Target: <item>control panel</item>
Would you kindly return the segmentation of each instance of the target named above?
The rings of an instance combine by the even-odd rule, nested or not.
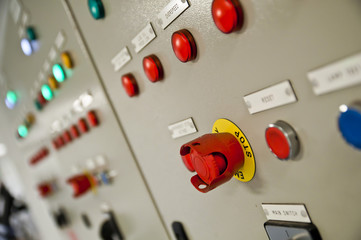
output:
[[[359,239],[360,210],[358,206],[361,150],[361,5],[353,0],[322,2],[318,1],[168,0],[151,1],[67,0],[51,2],[8,0],[8,12],[1,65],[1,120],[6,138],[0,140],[8,145],[8,158],[14,159],[25,189],[25,194],[44,239],[113,239],[194,239]]]

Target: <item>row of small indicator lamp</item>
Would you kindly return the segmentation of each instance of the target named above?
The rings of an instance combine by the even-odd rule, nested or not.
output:
[[[244,21],[244,15],[242,7],[238,0],[213,0],[212,7],[212,16],[215,24],[221,32],[228,34],[239,30],[242,28]],[[191,33],[186,28],[173,33],[171,40],[173,50],[177,58],[182,62],[188,62],[194,60],[197,55],[197,48],[196,43]],[[152,54],[153,55],[146,56],[143,60],[143,69],[148,79],[152,82],[156,82],[162,80],[164,75],[163,72],[163,67],[159,59],[156,55]],[[127,73],[121,77],[122,84],[125,91],[130,97],[138,95],[139,91],[137,82],[133,74]],[[88,3],[89,10],[93,18],[97,20],[105,17],[105,13],[103,4],[101,0],[89,0]]]
[[[71,142],[72,140],[80,137],[80,133],[85,133],[89,131],[89,127],[87,126],[95,127],[99,125],[99,120],[97,115],[95,111],[93,110],[92,110],[87,113],[87,120],[86,122],[85,118],[80,118],[78,121],[78,126],[74,125],[69,129],[71,130],[65,130],[62,135],[60,135],[53,140],[53,145],[56,150],[58,150],[62,147]],[[29,162],[30,165],[35,165],[37,164],[44,159],[49,155],[49,150],[47,147],[43,147],[32,156]],[[34,122],[34,118],[32,114],[27,117],[27,122]],[[78,127],[81,131],[79,132]]]
[[[63,147],[67,144],[80,137],[82,133],[83,134],[86,133],[90,130],[89,126],[93,127],[97,127],[100,123],[97,115],[95,111],[93,110],[92,110],[87,113],[87,120],[84,118],[80,118],[78,121],[77,125],[75,124],[71,126],[69,130],[65,130],[62,134],[53,139],[52,143],[54,148],[57,150],[61,149]]]
[[[54,98],[54,92],[58,89],[59,89],[61,83],[63,83],[67,77],[65,72],[63,66],[67,69],[73,69],[74,65],[69,53],[65,51],[61,54],[61,58],[62,64],[57,63],[52,66],[52,74],[48,79],[48,83],[41,86],[41,89],[36,99],[35,100],[35,105],[37,109],[37,110],[41,110],[46,104]]]

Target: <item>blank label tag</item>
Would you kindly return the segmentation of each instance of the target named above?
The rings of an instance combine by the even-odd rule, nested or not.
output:
[[[119,70],[126,64],[131,60],[131,56],[127,48],[128,47],[124,47],[111,61],[112,65],[113,63],[114,71],[118,71]]]
[[[138,34],[134,39],[133,37],[132,44],[134,45],[134,49],[137,54],[139,52],[154,39],[156,38],[156,35],[150,22],[142,31],[138,33]]]
[[[171,133],[173,139],[174,139],[191,134],[197,132],[197,130],[193,121],[192,118],[187,118],[189,119],[184,120],[168,126],[168,128]]]

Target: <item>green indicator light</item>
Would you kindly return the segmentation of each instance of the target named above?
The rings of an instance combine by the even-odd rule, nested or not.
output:
[[[8,102],[11,104],[15,105],[17,102],[17,97],[16,93],[12,91],[8,91],[6,97]]]
[[[52,100],[53,98],[53,93],[50,87],[51,86],[46,85],[48,84],[43,84],[45,85],[42,85],[41,90],[41,92],[44,98],[48,101]]]
[[[28,128],[24,125],[20,125],[18,128],[18,134],[23,138],[27,137],[28,133]]]
[[[94,19],[99,19],[104,18],[105,15],[104,8],[103,4],[101,0],[88,0],[88,4],[89,10]]]
[[[34,30],[33,27],[27,27],[26,29],[26,33],[28,37],[29,40],[36,40],[36,38],[37,38]]]
[[[55,78],[58,82],[63,82],[65,79],[65,73],[61,65],[59,64],[55,64],[54,66],[53,64],[52,71]]]

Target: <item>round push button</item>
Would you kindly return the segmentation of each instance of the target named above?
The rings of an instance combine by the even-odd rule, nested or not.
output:
[[[89,124],[93,127],[95,127],[99,125],[99,121],[96,113],[94,110],[92,110],[88,112],[87,115],[88,120]]]
[[[78,120],[78,126],[81,132],[84,133],[88,132],[89,130],[88,124],[87,123],[85,119],[83,118],[82,118]]]
[[[173,33],[172,38],[172,47],[175,54],[178,59],[183,62],[187,62],[195,59],[197,55],[197,50],[195,41],[192,35],[188,30],[184,29],[178,31]]]
[[[356,102],[348,106],[346,105],[341,105],[340,108],[340,113],[338,121],[338,125],[343,137],[346,141],[348,143],[358,149],[361,149],[361,102]]]
[[[244,16],[243,11],[240,4],[238,0],[214,0],[212,4],[212,16],[215,23],[219,30],[226,34],[231,33],[238,30],[242,27],[244,20]]]
[[[88,0],[88,4],[89,10],[93,18],[97,20],[98,19],[104,18],[105,14],[104,8],[103,4],[101,0]]]
[[[125,90],[129,97],[132,97],[138,94],[138,86],[136,81],[133,75],[131,74],[125,74],[127,75],[123,75],[121,79],[122,80],[122,84]]]
[[[152,82],[156,82],[163,79],[163,68],[160,61],[156,55],[153,54],[148,56],[143,59],[143,68],[146,75],[148,79]]]
[[[266,141],[270,150],[278,159],[282,160],[286,160],[291,159],[296,157],[299,151],[300,146],[297,135],[294,129],[290,125],[283,121],[277,121],[277,122],[268,126],[265,133]]]

